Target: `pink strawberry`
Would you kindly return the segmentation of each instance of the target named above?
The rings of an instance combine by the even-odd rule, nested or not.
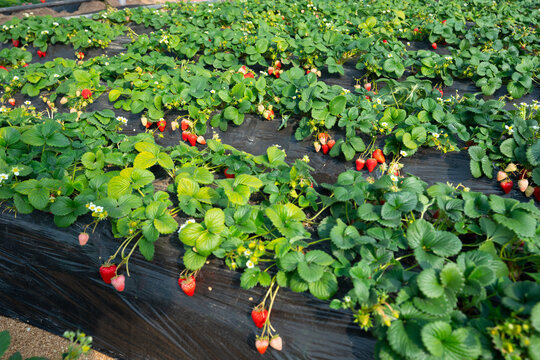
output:
[[[275,335],[271,338],[270,342],[270,346],[276,350],[281,351],[283,347],[283,343],[282,339],[279,335]]]
[[[120,292],[124,291],[125,287],[125,276],[123,275],[117,275],[111,279],[111,282],[113,286],[116,290]]]
[[[518,180],[518,187],[521,192],[525,192],[529,184],[529,181],[526,179],[522,179]]]
[[[202,136],[198,136],[197,139],[197,143],[204,145],[206,144],[206,141],[204,137]]]
[[[266,351],[269,345],[269,342],[268,337],[260,337],[262,338],[257,337],[255,344],[256,348],[260,354],[264,354]]]
[[[508,194],[511,190],[513,186],[513,181],[508,179],[506,180],[505,180],[500,183],[500,187],[501,187],[505,194]]]
[[[442,23],[443,25],[446,24],[447,20],[445,19],[446,20],[442,20]]]
[[[10,98],[8,101],[8,102],[11,106],[15,106],[15,102],[16,103],[14,98]]]
[[[329,139],[329,135],[326,133],[319,133],[318,138],[318,139],[322,145],[326,144]]]
[[[327,144],[330,151],[335,144],[337,142],[333,139],[332,139],[327,142]]]
[[[277,69],[281,69],[282,65],[280,61],[278,60],[276,60],[274,64],[274,65]]]
[[[361,171],[364,167],[366,162],[364,159],[360,158],[359,157],[356,161],[356,169],[357,171]]]
[[[367,91],[371,91],[372,85],[371,83],[366,83],[365,82],[364,87],[366,90]]]
[[[116,274],[117,268],[116,264],[111,264],[113,265],[108,264],[104,264],[99,268],[99,272],[103,280],[106,284],[111,284],[111,280]]]
[[[192,126],[192,122],[186,119],[182,119],[181,122],[181,127],[182,131],[185,131]]]
[[[89,234],[85,232],[83,232],[79,234],[78,239],[81,246],[85,246],[89,239]]]
[[[368,170],[370,173],[374,170],[377,165],[377,160],[373,158],[370,158],[366,160],[366,166]]]
[[[269,67],[268,70],[268,75],[272,75],[273,74],[275,70],[274,67]]]
[[[321,144],[318,142],[314,142],[314,147],[316,152],[319,152],[321,149]]]

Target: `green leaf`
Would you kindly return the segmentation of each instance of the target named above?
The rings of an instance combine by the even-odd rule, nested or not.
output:
[[[338,288],[338,283],[335,275],[329,272],[324,272],[323,276],[317,281],[309,283],[309,289],[312,295],[322,300],[327,300],[333,296],[337,292]]]
[[[202,225],[198,223],[190,223],[185,226],[179,233],[179,238],[181,242],[188,246],[195,246],[197,240],[205,231]]]
[[[154,247],[154,243],[151,241],[149,241],[144,237],[139,240],[139,250],[143,256],[144,256],[147,261],[152,261],[154,256],[154,252],[155,248]]]
[[[241,287],[245,289],[249,289],[254,287],[258,284],[259,280],[260,269],[257,267],[252,267],[254,268],[249,268],[244,271],[240,278],[241,282]]]
[[[434,269],[424,269],[418,276],[418,286],[423,293],[427,296],[431,298],[438,298],[444,294],[444,288],[439,282],[437,275]]]
[[[158,158],[153,154],[149,152],[144,151],[144,152],[139,153],[136,157],[134,161],[134,166],[135,168],[146,169],[156,164],[158,160]]]
[[[200,255],[196,253],[190,249],[187,249],[183,257],[183,262],[185,267],[188,269],[193,271],[198,270],[203,267],[206,261],[206,257]]]
[[[41,210],[45,209],[49,203],[49,199],[50,195],[48,190],[41,188],[37,188],[33,190],[28,194],[28,198],[31,205],[36,208],[36,209]]]
[[[6,352],[9,347],[10,343],[11,343],[11,339],[10,335],[8,331],[4,331],[0,332],[0,358]]]
[[[315,264],[304,262],[300,262],[297,267],[298,273],[302,279],[308,282],[313,282],[318,280],[322,277],[325,270],[325,267]]]
[[[486,155],[485,149],[479,146],[470,146],[468,150],[470,156],[472,160],[479,161],[481,161]]]
[[[254,176],[245,174],[240,174],[235,177],[233,185],[235,187],[241,184],[241,185],[245,185],[250,187],[251,188],[255,189],[259,189],[263,184],[261,180]]]
[[[445,289],[448,289],[454,292],[454,294],[458,294],[463,287],[465,280],[463,275],[458,266],[454,263],[449,263],[445,265],[440,274],[441,282]]]
[[[163,214],[160,216],[155,218],[153,222],[154,226],[159,232],[161,234],[170,234],[176,231],[178,227],[178,224],[170,214],[166,213],[167,214]]]
[[[540,331],[540,302],[533,307],[533,308],[531,312],[531,324],[539,333]],[[1,350],[0,353],[1,355]]]
[[[451,325],[442,321],[435,321],[424,326],[421,332],[423,343],[430,352],[434,356],[446,359],[455,360],[477,359],[481,351],[479,340],[475,337],[473,333],[466,329],[462,328],[452,331]]]
[[[108,192],[108,196],[114,199],[118,199],[121,196],[127,194],[131,194],[132,190],[131,185],[129,180],[121,176],[114,176],[109,182],[107,190]]]
[[[347,101],[345,96],[343,95],[339,95],[330,101],[329,106],[330,114],[336,116],[342,113],[345,109]]]
[[[214,234],[207,232],[209,231],[204,231],[197,239],[195,245],[198,253],[203,256],[207,256],[211,254],[215,250],[216,250],[220,243],[221,239],[219,235]]]
[[[422,349],[422,345],[420,335],[420,328],[417,323],[413,321],[409,321],[405,324],[402,320],[394,320],[391,324],[387,331],[387,338],[393,350],[407,358],[419,358],[423,359],[427,358],[427,354]]]
[[[224,221],[225,223],[225,215],[222,209],[216,208],[212,208],[206,212],[204,221],[207,229],[210,233],[215,234],[219,234],[225,230]]]
[[[538,138],[533,144],[532,146],[528,147],[526,154],[527,158],[527,159],[532,166],[539,166],[540,164],[540,141]]]

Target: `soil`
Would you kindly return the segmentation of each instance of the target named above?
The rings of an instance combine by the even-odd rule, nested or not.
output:
[[[61,360],[61,356],[62,352],[66,351],[69,344],[68,340],[59,336],[50,333],[17,320],[0,316],[0,332],[6,330],[10,332],[11,338],[11,344],[6,353],[0,360],[6,359],[18,350],[24,358],[35,356],[45,357],[51,360]],[[113,359],[96,351],[91,351],[88,355],[81,357],[81,360],[111,360]]]

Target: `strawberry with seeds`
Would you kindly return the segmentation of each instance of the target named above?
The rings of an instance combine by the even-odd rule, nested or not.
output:
[[[99,268],[99,272],[103,280],[106,284],[111,284],[111,280],[115,275],[116,277],[117,265],[115,264],[105,263]]]
[[[113,286],[116,290],[120,292],[124,291],[125,287],[125,276],[123,275],[117,275],[111,279],[111,282]]]
[[[193,275],[190,275],[190,276],[186,278],[182,277],[178,280],[179,285],[185,294],[189,296],[193,296],[195,291],[196,285],[196,281]]]
[[[255,344],[256,348],[260,354],[264,354],[266,351],[269,345],[269,340],[267,336],[263,337],[261,337],[257,336]]]
[[[19,47],[20,45],[20,40],[12,39],[12,43],[14,47]]]
[[[270,341],[270,346],[276,350],[281,351],[283,347],[283,342],[281,337],[277,334],[273,336]]]
[[[319,133],[318,138],[319,142],[323,145],[328,143],[327,142],[329,139],[329,135],[326,133]]]
[[[81,246],[85,246],[89,239],[89,234],[85,232],[83,232],[79,234],[78,239]]]
[[[157,123],[158,128],[160,132],[163,132],[165,130],[166,124],[166,119],[165,121],[162,117],[162,119],[160,119]]]
[[[84,98],[82,99],[87,99],[91,97],[92,95],[92,93],[90,89],[85,88],[85,89],[82,90],[81,95]]]
[[[328,144],[323,144],[322,147],[323,154],[325,154],[325,155],[329,152],[329,148]]]
[[[182,131],[186,131],[187,130],[192,126],[192,122],[186,119],[182,119],[181,122],[181,127]]]
[[[377,165],[377,160],[373,158],[370,158],[366,160],[365,164],[367,168],[370,173],[374,170]]]
[[[254,323],[258,328],[262,328],[264,325],[268,317],[268,310],[263,307],[261,303],[259,305],[253,308],[251,315],[252,319]]]
[[[384,163],[385,161],[385,157],[382,151],[383,150],[377,149],[373,151],[372,157],[380,163]]]
[[[11,106],[15,106],[16,101],[15,100],[14,98],[10,98],[8,101],[8,102]]]
[[[507,180],[503,180],[500,184],[500,188],[501,187],[505,194],[508,194],[511,190],[513,186],[513,181],[509,179],[505,179]]]
[[[187,136],[187,140],[188,140],[191,146],[196,146],[197,140],[197,135],[193,133],[189,133]]]

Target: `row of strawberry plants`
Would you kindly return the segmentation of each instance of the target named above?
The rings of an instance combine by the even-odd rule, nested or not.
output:
[[[340,287],[347,292],[343,298],[332,300],[331,307],[351,309],[362,329],[372,328],[379,339],[378,357],[391,359],[435,356],[462,359],[485,357],[498,352],[510,356],[534,357],[540,341],[537,324],[539,292],[535,270],[539,254],[537,232],[540,213],[534,204],[476,193],[442,184],[427,188],[425,183],[414,177],[401,178],[387,173],[378,178],[363,178],[360,173],[351,171],[340,174],[335,185],[324,185],[321,193],[314,190],[307,158],[286,164],[284,151],[272,146],[263,156],[251,156],[215,140],[208,140],[208,147],[200,150],[183,144],[170,148],[157,146],[151,133],[129,136],[116,133],[123,121],[111,111],[88,113],[77,119],[77,113],[41,118],[20,108],[2,117],[1,140],[1,198],[10,202],[19,213],[30,213],[35,209],[52,212],[57,226],[68,226],[78,219],[85,221],[92,216],[87,229],[101,221],[110,220],[114,235],[125,240],[101,269],[103,278],[122,292],[126,286],[124,272],[129,273],[129,258],[137,248],[150,261],[153,257],[155,243],[160,236],[174,233],[180,226],[174,217],[181,212],[194,218],[181,225],[178,236],[185,249],[183,260],[186,269],[179,281],[188,295],[193,295],[197,275],[210,255],[223,258],[231,270],[242,270],[241,287],[249,288],[259,285],[269,288],[267,296],[253,314],[256,325],[263,328],[257,347],[264,352],[272,336],[275,349],[281,347],[269,316],[279,289],[286,287],[299,292],[307,291],[320,299],[331,299]],[[156,191],[153,184],[159,173],[169,179],[168,192]],[[91,230],[87,230],[78,238],[83,246],[89,239]],[[178,203],[172,201],[171,192],[176,195]]]

